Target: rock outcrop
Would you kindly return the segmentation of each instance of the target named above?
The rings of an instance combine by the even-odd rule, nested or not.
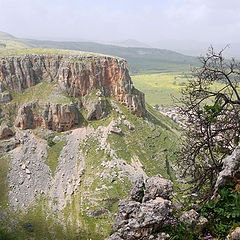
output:
[[[231,183],[233,182],[238,183],[236,182],[240,180],[240,144],[233,152],[231,155],[226,158],[225,159],[223,162],[223,169],[220,173],[216,182],[215,189],[215,195],[220,187],[224,187],[227,183]]]
[[[22,105],[18,111],[16,122],[16,126],[23,130],[25,129],[29,129],[41,126],[58,132],[65,131],[70,129],[79,122],[79,113],[77,107],[73,104],[62,104],[46,103],[32,102],[34,103],[29,103]]]
[[[5,139],[9,137],[14,135],[13,131],[7,126],[5,125],[1,126],[0,127],[0,140]]]
[[[146,240],[151,239],[150,236],[156,233],[158,229],[163,223],[170,211],[172,206],[172,201],[168,200],[171,195],[173,191],[173,186],[172,182],[163,178],[159,175],[153,177],[146,180],[145,184],[143,178],[138,180],[133,188],[130,193],[130,199],[121,201],[118,207],[118,212],[115,218],[115,222],[113,226],[113,230],[117,231],[106,240],[134,240],[139,239]]]
[[[12,99],[11,94],[9,92],[5,92],[5,90],[6,90],[4,86],[0,81],[0,103],[7,103],[11,101]]]
[[[161,197],[165,199],[169,199],[173,191],[173,183],[169,180],[167,180],[163,178],[159,175],[155,176],[146,180],[145,187],[146,189],[144,195],[143,201],[145,202],[158,197]]]
[[[22,56],[0,58],[0,82],[4,83],[10,89],[19,93],[23,92],[27,88],[31,87],[44,80],[51,82],[58,82],[62,89],[69,95],[73,97],[82,97],[91,93],[92,91],[97,89],[101,91],[105,97],[114,98],[131,110],[133,114],[140,116],[144,115],[145,109],[144,94],[136,89],[134,87],[130,77],[126,61],[123,59],[100,55],[93,56],[93,55],[86,56],[76,55],[71,56],[49,55],[39,55],[34,54]]]
[[[87,120],[91,121],[94,120],[99,120],[105,117],[107,117],[106,116],[108,112],[108,107],[110,107],[106,99],[107,98],[104,98],[100,92],[97,92],[95,96],[95,94],[91,94],[83,98],[83,106],[87,109],[88,113],[87,116]]]
[[[205,217],[202,216],[193,209],[188,211],[178,212],[181,206],[171,200],[173,193],[173,183],[169,180],[162,178],[159,174],[150,178],[145,179],[143,178],[138,178],[130,192],[128,199],[120,202],[118,206],[118,211],[115,217],[115,222],[113,225],[113,229],[114,233],[108,238],[105,240],[146,240],[153,239],[162,240],[169,239],[170,235],[166,232],[163,232],[164,226],[169,225],[170,229],[177,223],[182,222],[185,226],[185,231],[194,231],[200,233],[205,228],[208,221]]]

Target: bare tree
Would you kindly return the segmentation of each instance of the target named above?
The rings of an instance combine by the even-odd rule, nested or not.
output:
[[[178,162],[182,170],[183,176],[188,179],[194,192],[204,191],[203,197],[206,198],[211,195],[211,191],[215,184],[216,178],[222,167],[223,159],[233,151],[239,141],[240,131],[240,98],[239,94],[240,74],[240,63],[233,59],[229,60],[224,59],[223,54],[224,49],[216,54],[211,46],[206,55],[199,58],[201,62],[201,67],[192,70],[192,76],[188,79],[188,83],[182,92],[182,96],[180,99],[180,113],[184,115],[187,123],[187,127],[184,133],[184,142]]]

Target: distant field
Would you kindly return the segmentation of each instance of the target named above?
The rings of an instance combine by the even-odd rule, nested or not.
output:
[[[173,104],[172,101],[172,96],[179,97],[180,95],[180,89],[184,86],[186,82],[186,78],[184,73],[180,72],[168,72],[170,73],[149,74],[132,76],[132,79],[135,87],[145,93],[146,101],[147,102],[151,105],[156,105],[154,104],[170,106]]]
[[[180,92],[187,82],[187,73],[181,72],[170,72],[166,73],[152,74],[137,75],[131,76],[135,87],[145,93],[145,98],[147,103],[153,106],[157,104],[159,105],[172,106],[173,104],[172,97],[180,97],[181,93]],[[214,83],[210,88],[215,91],[224,87],[225,85],[221,83]],[[208,103],[212,102],[209,98]],[[238,88],[239,93],[240,92],[240,88]]]

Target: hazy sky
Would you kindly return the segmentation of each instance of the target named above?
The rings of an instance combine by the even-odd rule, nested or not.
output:
[[[103,40],[108,41],[112,40],[135,39],[147,42],[151,42],[166,39],[170,39],[185,40],[183,39],[217,42],[240,42],[240,0],[0,0],[0,31],[4,31],[19,37],[79,40],[77,39],[98,40]]]

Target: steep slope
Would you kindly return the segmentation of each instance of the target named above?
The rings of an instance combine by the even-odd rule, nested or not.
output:
[[[174,164],[174,153],[177,148],[178,135],[175,124],[165,117],[157,113],[148,105],[145,109],[144,95],[135,89],[132,85],[125,60],[101,55],[93,55],[86,53],[56,51],[37,50],[30,52],[20,51],[5,55],[0,61],[1,84],[2,94],[8,93],[12,97],[6,102],[0,103],[1,121],[16,133],[14,137],[8,136],[0,142],[0,178],[1,182],[0,213],[0,233],[10,229],[14,237],[22,239],[32,238],[37,239],[103,239],[110,234],[110,226],[119,201],[126,195],[136,179],[150,177],[159,173],[166,178],[175,179],[173,168]]]
[[[16,38],[10,41],[6,41],[0,37],[0,41],[8,45],[3,49],[35,48],[43,48],[62,49],[66,49],[82,51],[94,52],[116,56],[124,58],[128,61],[131,70],[131,74],[150,73],[174,71],[189,71],[189,65],[193,66],[197,66],[199,64],[197,58],[189,56],[184,55],[176,52],[164,49],[151,48],[137,47],[123,47],[111,45],[101,44],[93,42],[69,42],[51,41],[47,41],[28,39],[22,39]]]

